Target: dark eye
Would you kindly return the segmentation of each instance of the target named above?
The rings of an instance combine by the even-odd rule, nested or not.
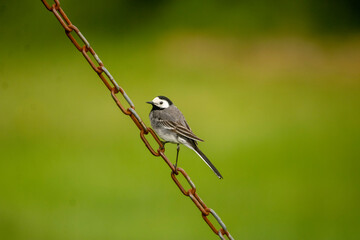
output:
[[[160,104],[161,106],[163,103],[163,101],[161,101]]]

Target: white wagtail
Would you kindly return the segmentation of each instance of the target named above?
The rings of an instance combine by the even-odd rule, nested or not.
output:
[[[180,144],[183,144],[187,147],[195,151],[200,157],[214,172],[219,178],[219,179],[223,178],[222,176],[216,168],[198,147],[197,145],[197,141],[204,141],[199,138],[192,132],[183,115],[177,107],[173,104],[171,100],[164,96],[158,96],[148,103],[152,105],[152,109],[149,116],[152,127],[157,134],[164,140],[165,140],[164,144],[168,142],[177,144],[177,153],[175,167],[175,172],[177,168],[178,156],[180,148]]]

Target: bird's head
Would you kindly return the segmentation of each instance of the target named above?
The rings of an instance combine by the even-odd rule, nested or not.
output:
[[[154,107],[152,108],[159,109],[165,109],[172,105],[173,104],[171,100],[168,98],[164,96],[159,96],[155,97],[152,101],[146,102],[152,105]]]

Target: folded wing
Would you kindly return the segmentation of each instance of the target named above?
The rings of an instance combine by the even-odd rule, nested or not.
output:
[[[194,134],[190,129],[185,126],[181,125],[180,123],[169,121],[163,120],[159,120],[159,122],[157,122],[165,128],[171,130],[175,132],[181,136],[197,141],[203,141],[201,142],[205,141],[201,139]]]

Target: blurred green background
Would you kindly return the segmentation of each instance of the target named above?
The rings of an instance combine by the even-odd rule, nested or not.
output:
[[[144,103],[159,95],[166,95],[181,109],[195,133],[206,141],[199,145],[225,177],[220,182],[207,166],[190,150],[183,147],[180,153],[180,164],[194,181],[203,200],[220,215],[235,239],[275,239],[279,240],[314,239],[360,239],[359,201],[360,117],[360,1],[263,1],[200,0],[196,1],[162,0],[134,0],[72,1],[61,0],[62,7],[73,22],[87,38],[109,70],[135,103],[137,111],[148,125],[149,106]],[[191,201],[182,195],[171,179],[169,169],[162,160],[151,155],[140,140],[138,129],[116,106],[107,90],[82,56],[68,40],[56,18],[38,1],[0,1],[0,112],[0,239],[217,239],[203,220],[200,213]],[[167,145],[166,154],[174,160],[176,145]]]

